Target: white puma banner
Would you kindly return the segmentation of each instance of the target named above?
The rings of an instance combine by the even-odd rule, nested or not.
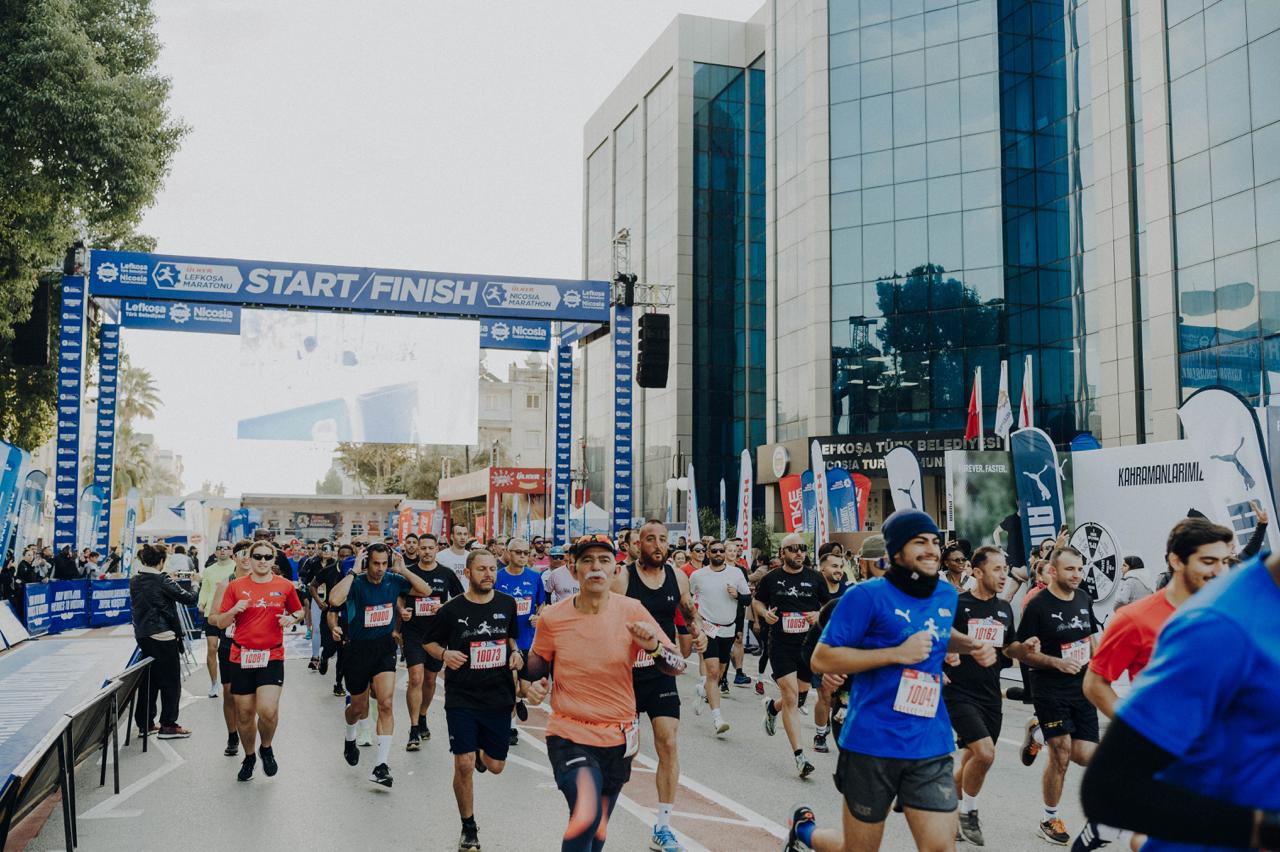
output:
[[[906,446],[899,446],[891,450],[884,457],[886,470],[895,510],[910,509],[923,509],[922,484],[922,473],[918,458],[913,450]]]

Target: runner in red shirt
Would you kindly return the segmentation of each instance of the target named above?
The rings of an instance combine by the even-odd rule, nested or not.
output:
[[[1112,684],[1126,671],[1132,682],[1151,660],[1159,633],[1178,608],[1210,581],[1226,570],[1234,538],[1231,530],[1202,518],[1185,518],[1174,526],[1167,540],[1166,559],[1172,573],[1171,582],[1163,589],[1125,606],[1113,615],[1089,664],[1083,684],[1084,696],[1109,719],[1114,719],[1119,697]],[[1073,850],[1093,850],[1120,836],[1119,830],[1090,821],[1075,842]]]
[[[284,678],[283,630],[302,621],[302,605],[292,582],[273,573],[276,557],[276,549],[268,541],[257,541],[249,550],[249,576],[233,580],[227,585],[217,614],[211,615],[209,621],[223,630],[234,624],[234,637],[229,659],[235,665],[231,685],[240,737],[245,749],[245,755],[237,779],[246,782],[252,777],[257,758],[254,748],[256,732],[261,734],[261,754],[265,775],[274,776],[279,769],[271,745],[278,722],[279,701]]]

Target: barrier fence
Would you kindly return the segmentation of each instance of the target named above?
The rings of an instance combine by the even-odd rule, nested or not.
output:
[[[131,622],[131,608],[128,578],[103,580],[71,580],[25,585],[23,596],[23,614],[25,626],[31,635],[57,634],[66,630],[124,624]]]

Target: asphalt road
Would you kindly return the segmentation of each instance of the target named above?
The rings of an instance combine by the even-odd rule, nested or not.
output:
[[[358,768],[348,767],[341,756],[343,700],[330,695],[332,680],[307,671],[305,659],[288,660],[280,728],[275,745],[281,773],[269,780],[259,771],[249,784],[235,781],[239,760],[222,756],[225,735],[219,701],[203,697],[208,684],[202,668],[188,679],[180,722],[196,732],[189,740],[152,741],[145,756],[136,740],[121,753],[121,796],[97,787],[97,759],[84,763],[78,775],[79,845],[85,850],[298,848],[348,850],[377,848],[456,850],[459,824],[451,787],[452,767],[440,697],[428,715],[433,736],[417,754],[403,751],[407,729],[401,669],[391,769],[396,783],[390,791],[367,782],[374,750],[365,748]],[[765,850],[781,848],[790,804],[802,800],[815,807],[820,824],[838,825],[841,803],[830,777],[836,756],[811,753],[812,718],[804,717],[806,751],[819,770],[808,780],[799,780],[780,722],[773,739],[763,732],[761,702],[752,689],[734,689],[723,710],[733,729],[723,738],[711,733],[709,716],[692,714],[696,666],[680,681],[685,711],[680,733],[681,785],[672,824],[689,850]],[[554,786],[541,740],[546,713],[535,708],[503,775],[476,778],[476,816],[485,850],[555,850],[566,821],[566,805]],[[1017,753],[1028,708],[1006,701],[1004,731],[979,807],[989,850],[1049,848],[1037,838],[1043,753],[1034,768],[1021,767]],[[609,828],[608,849],[647,850],[655,796],[653,747],[644,721],[641,754]],[[1081,770],[1071,767],[1061,814],[1074,834],[1082,824],[1077,794]],[[61,814],[57,809],[27,849],[50,850],[64,848]],[[883,850],[914,849],[902,816],[890,816]]]

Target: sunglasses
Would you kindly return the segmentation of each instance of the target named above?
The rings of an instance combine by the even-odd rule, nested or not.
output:
[[[802,545],[794,545],[783,547],[784,551],[806,553],[808,549],[807,545],[800,544]]]
[[[715,554],[724,553],[726,549],[722,548],[712,548],[709,553]]]
[[[697,553],[703,553],[705,552],[704,548],[698,547],[692,549],[692,552]]]
[[[514,549],[508,549],[508,553],[515,555],[529,555],[531,551],[526,549],[522,549],[518,550]]]
[[[250,559],[261,561],[273,561],[275,557],[274,553],[258,553],[256,554],[251,554]]]

